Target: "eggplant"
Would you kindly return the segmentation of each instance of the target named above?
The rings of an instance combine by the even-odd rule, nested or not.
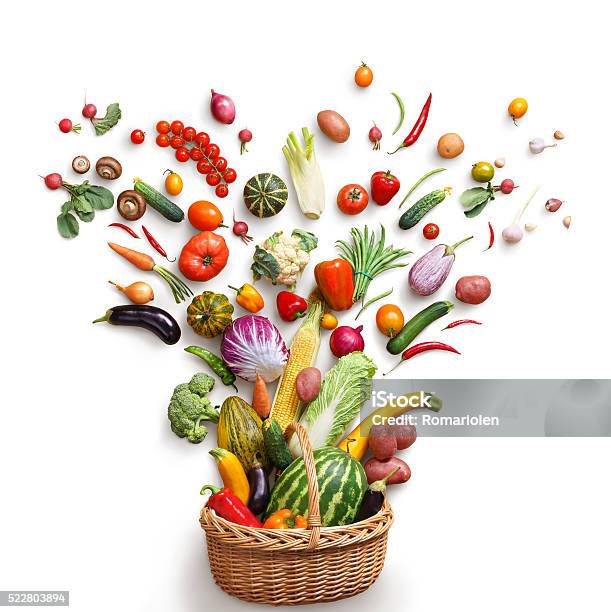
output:
[[[451,246],[443,244],[438,245],[417,260],[411,268],[408,277],[408,282],[411,289],[421,296],[427,296],[432,294],[438,290],[448,277],[455,259],[454,251],[459,246],[465,242],[473,238],[473,235],[462,240]]]
[[[248,472],[248,479],[250,491],[250,497],[248,503],[248,507],[254,515],[258,515],[262,514],[268,504],[270,493],[268,477],[262,465],[259,460],[255,460],[252,466]]]
[[[382,479],[374,482],[370,485],[365,493],[362,501],[354,521],[357,522],[368,519],[378,513],[381,509],[384,503],[385,498],[387,481],[401,468],[398,466],[390,472]]]
[[[130,304],[116,306],[107,310],[105,315],[93,321],[93,323],[103,322],[107,322],[114,325],[125,326],[132,326],[144,328],[152,332],[165,343],[169,345],[175,344],[180,340],[181,334],[181,330],[176,320],[166,311],[155,306],[145,305]]]

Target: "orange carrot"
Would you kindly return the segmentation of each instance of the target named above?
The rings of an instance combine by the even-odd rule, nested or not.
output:
[[[266,419],[269,415],[271,410],[271,404],[264,379],[257,373],[253,389],[253,393],[252,406],[255,411],[262,419]]]
[[[156,264],[152,257],[146,254],[136,251],[115,243],[109,242],[108,244],[110,248],[141,270],[148,271],[153,271],[160,275],[168,284],[171,289],[176,302],[178,303],[193,295],[193,293],[185,283],[173,273],[165,268]]]

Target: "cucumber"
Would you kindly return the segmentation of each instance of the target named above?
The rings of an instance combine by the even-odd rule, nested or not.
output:
[[[451,193],[451,189],[447,187],[442,190],[436,190],[424,196],[415,203],[400,217],[399,226],[402,229],[409,229],[413,227],[430,211],[444,200],[447,194]]]
[[[136,177],[134,180],[134,190],[142,195],[148,204],[169,220],[175,222],[181,222],[184,218],[184,213],[182,209],[165,197],[165,196],[149,185],[143,182],[140,178]]]
[[[270,417],[263,421],[262,426],[263,437],[266,453],[269,459],[274,466],[281,470],[285,469],[292,463],[293,459],[280,426],[276,420]]]
[[[388,341],[386,349],[393,355],[399,354],[408,347],[411,343],[426,327],[439,318],[445,315],[453,308],[454,304],[448,301],[440,301],[432,304],[418,313],[407,322],[398,334]]]

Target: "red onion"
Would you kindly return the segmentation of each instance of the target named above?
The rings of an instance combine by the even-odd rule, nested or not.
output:
[[[217,93],[213,90],[211,90],[211,100],[210,107],[213,117],[218,121],[225,124],[230,124],[234,121],[236,112],[234,103],[230,97]]]
[[[331,352],[338,358],[342,357],[354,351],[363,351],[365,344],[361,332],[364,326],[360,325],[356,329],[349,326],[341,326],[335,329],[332,333],[329,340]]]

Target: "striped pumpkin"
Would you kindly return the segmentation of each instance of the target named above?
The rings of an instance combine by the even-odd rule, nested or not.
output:
[[[245,203],[251,213],[261,218],[274,216],[280,212],[286,204],[288,197],[288,190],[286,185],[282,179],[275,174],[267,173],[262,173],[252,177],[245,185],[243,194]]]
[[[198,335],[208,338],[212,338],[222,333],[232,320],[232,315],[234,308],[225,295],[207,291],[195,297],[187,309],[187,322]]]
[[[217,430],[217,442],[219,447],[229,450],[238,457],[247,474],[257,458],[266,470],[269,464],[265,450],[260,417],[248,403],[238,396],[230,396],[222,403]]]
[[[367,487],[367,479],[362,465],[347,453],[335,447],[324,447],[313,451],[318,481],[321,521],[323,526],[334,526],[352,523],[360,506]],[[303,458],[301,457],[292,462],[277,480],[272,490],[270,500],[265,513],[266,517],[283,508],[288,508],[295,514],[307,514],[308,506],[308,483]]]

